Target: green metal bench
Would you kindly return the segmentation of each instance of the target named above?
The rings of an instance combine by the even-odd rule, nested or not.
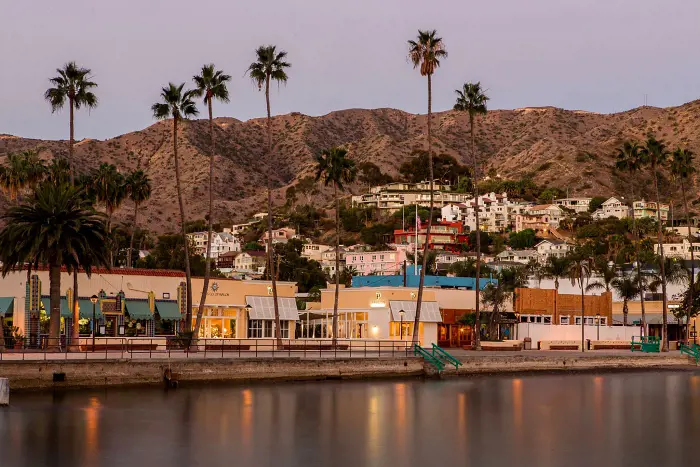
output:
[[[453,356],[440,347],[433,343],[432,346],[432,356],[443,361],[447,364],[451,364],[455,366],[455,369],[459,370],[459,366],[463,366],[462,362],[461,362]]]
[[[659,353],[661,344],[659,337],[651,336],[640,336],[642,337],[633,336],[631,343],[631,352],[640,351],[646,353]]]

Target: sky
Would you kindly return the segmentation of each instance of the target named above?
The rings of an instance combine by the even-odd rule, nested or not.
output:
[[[80,110],[76,115],[76,137],[104,139],[152,125],[151,105],[158,100],[161,87],[170,82],[189,83],[204,63],[213,63],[233,77],[229,86],[231,103],[215,105],[214,116],[228,116],[244,120],[265,116],[264,97],[244,74],[258,45],[273,44],[287,51],[291,66],[287,85],[272,88],[272,114],[282,114],[294,111],[316,116],[340,109],[392,107],[415,113],[427,112],[427,83],[407,60],[407,40],[415,38],[418,29],[437,29],[450,54],[433,77],[433,108],[437,111],[452,108],[455,90],[467,82],[480,81],[488,91],[490,109],[508,109],[532,106],[553,106],[607,113],[626,110],[643,104],[646,94],[649,106],[674,106],[700,98],[700,2],[696,0],[423,0],[275,0],[257,1],[215,0],[0,0],[0,58],[0,133],[44,139],[66,139],[68,134],[68,111],[53,114],[42,96],[57,68],[72,60],[92,70],[100,105],[92,111]]]

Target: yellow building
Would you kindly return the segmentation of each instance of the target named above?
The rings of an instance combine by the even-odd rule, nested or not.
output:
[[[418,289],[398,287],[361,287],[340,289],[338,311],[338,339],[412,340]],[[321,304],[320,309],[301,314],[301,337],[316,338],[332,338],[332,323],[335,288],[321,290]],[[424,289],[419,330],[420,345],[427,346],[437,342],[438,323],[442,321],[440,311],[434,290]]]
[[[233,338],[246,339],[275,338],[274,311],[271,281],[246,281],[216,278],[209,281],[200,333],[200,337],[209,338]],[[285,339],[295,339],[295,324],[299,317],[295,297],[297,287],[295,283],[278,281],[277,286],[281,335]],[[204,280],[200,278],[192,278],[193,328],[197,316]]]

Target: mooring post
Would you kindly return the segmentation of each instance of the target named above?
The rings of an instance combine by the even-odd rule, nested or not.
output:
[[[0,378],[0,406],[8,406],[9,404],[9,378]]]

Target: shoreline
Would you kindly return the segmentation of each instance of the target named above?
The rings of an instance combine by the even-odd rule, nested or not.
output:
[[[210,383],[237,384],[380,379],[486,377],[491,376],[610,372],[659,371],[699,371],[698,367],[679,354],[654,355],[610,354],[582,354],[578,352],[560,352],[543,355],[518,352],[506,355],[500,354],[459,355],[458,359],[464,364],[457,370],[452,366],[439,373],[420,357],[312,359],[297,358],[201,359],[177,360],[132,360],[128,359],[59,361],[5,361],[0,364],[0,377],[9,378],[11,393],[69,389],[73,390],[115,387],[165,386],[165,374],[169,371],[179,386],[186,386]]]

